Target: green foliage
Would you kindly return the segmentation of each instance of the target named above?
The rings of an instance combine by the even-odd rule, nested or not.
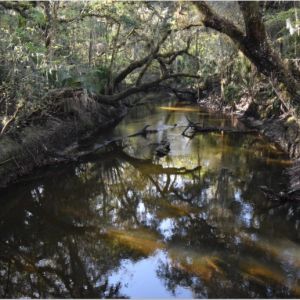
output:
[[[90,92],[97,94],[103,93],[104,91],[105,84],[107,83],[108,69],[105,67],[98,67],[97,69],[89,71],[89,72],[80,78],[81,80],[81,86],[85,88]]]
[[[0,10],[0,80],[6,101],[16,107],[20,97],[28,102],[27,107],[35,107],[40,98],[51,89],[65,87],[85,88],[92,93],[99,94],[107,91],[108,77],[113,77],[135,60],[139,60],[148,55],[155,47],[167,29],[175,29],[159,49],[162,54],[184,49],[189,38],[191,40],[189,54],[180,55],[168,65],[170,72],[180,72],[200,75],[204,81],[214,78],[224,80],[223,89],[225,100],[230,102],[239,97],[245,91],[252,93],[253,81],[253,69],[250,62],[242,56],[238,55],[235,47],[226,36],[200,26],[186,30],[176,30],[192,23],[199,23],[193,12],[187,4],[186,10],[180,11],[184,4],[161,2],[150,3],[104,2],[99,1],[83,2],[60,2],[50,1],[49,6],[50,19],[46,15],[45,2],[32,3],[14,2],[25,14],[7,9]],[[285,57],[294,58],[300,51],[298,44],[300,37],[296,35],[290,36],[285,25],[286,19],[290,18],[293,26],[297,26],[293,10],[281,11],[275,14],[266,16],[266,23],[276,42],[283,42],[285,49]],[[155,59],[146,71],[143,81],[157,79],[161,71],[159,64]],[[143,67],[133,70],[122,83],[134,85]],[[178,79],[182,84],[192,86],[196,81],[190,78]]]
[[[135,27],[139,24],[137,22],[134,18],[130,18],[132,17],[125,15],[123,15],[120,17],[120,21],[126,25],[126,26],[131,27]]]
[[[29,14],[32,19],[33,22],[38,26],[45,26],[46,24],[46,19],[43,13],[42,12],[42,11],[35,9],[37,8],[32,8],[31,10],[30,8]]]
[[[63,68],[49,70],[47,74],[48,79],[52,85],[58,88],[61,87],[85,88],[90,92],[97,94],[103,93],[106,82],[107,84],[108,69],[105,67],[98,67],[94,69],[82,68],[79,73],[79,70],[73,65],[66,67],[61,67]]]
[[[224,96],[227,103],[231,103],[231,104],[235,101],[236,101],[240,98],[241,94],[241,88],[239,85],[234,82],[230,82],[229,84],[224,87]]]
[[[300,16],[300,8],[293,8],[286,11],[281,11],[266,15],[266,22],[265,20],[266,27],[270,35],[274,41],[275,46],[276,46],[278,51],[286,58],[298,58],[300,51],[300,37],[297,32],[296,28],[300,26],[300,19],[296,20],[296,15]],[[286,25],[289,20],[290,24],[296,31],[292,35]]]
[[[286,11],[280,11],[276,13],[268,14],[265,17],[265,23],[268,30],[272,37],[281,37],[288,34],[288,30],[286,27],[286,22],[289,18],[293,27],[300,25],[298,20],[298,25],[295,18],[295,12],[299,17],[300,15],[300,9],[298,8],[296,9],[296,13],[294,8],[293,8]]]

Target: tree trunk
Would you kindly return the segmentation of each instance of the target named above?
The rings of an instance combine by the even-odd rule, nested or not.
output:
[[[51,24],[52,20],[50,2],[45,0],[44,5],[45,20],[46,22],[44,34],[45,40],[45,47],[47,50],[47,55],[49,55],[49,49],[51,46]]]
[[[215,13],[205,1],[193,2],[204,17],[203,24],[207,27],[214,29],[225,34],[233,40],[239,48],[257,68],[259,72],[283,85],[285,89],[289,94],[289,99],[293,105],[300,104],[300,88],[299,83],[294,77],[292,73],[284,63],[279,55],[273,49],[268,40],[265,28],[259,6],[259,2],[253,1],[244,2],[240,1],[239,4],[243,17],[245,26],[245,33],[241,30],[233,23]]]
[[[113,39],[112,41],[112,45],[113,49],[110,63],[109,67],[108,80],[108,94],[112,94],[113,90],[113,78],[112,80],[113,72],[113,67],[115,59],[115,58],[117,51],[117,44],[119,36],[120,30],[120,24],[117,24],[117,30],[116,34]]]
[[[90,30],[89,45],[88,59],[88,63],[90,67],[92,65],[93,53],[93,29]]]

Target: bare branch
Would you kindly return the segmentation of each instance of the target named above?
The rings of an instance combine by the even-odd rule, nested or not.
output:
[[[167,30],[161,39],[157,44],[156,46],[150,54],[140,60],[136,61],[135,61],[118,74],[114,81],[113,88],[114,89],[131,73],[136,69],[141,67],[148,62],[150,61],[148,60],[153,60],[159,51],[161,46],[172,32],[171,30]]]
[[[8,121],[6,121],[6,122],[2,128],[0,134],[0,136],[5,135],[3,134],[7,131],[7,127],[8,128],[10,124],[14,122],[19,112],[22,108],[24,106],[18,106],[15,111],[14,113]]]

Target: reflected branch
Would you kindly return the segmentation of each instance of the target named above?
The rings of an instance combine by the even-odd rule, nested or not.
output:
[[[157,164],[153,164],[152,160],[150,159],[143,159],[132,157],[123,151],[118,153],[120,158],[121,158],[133,166],[134,168],[139,169],[140,172],[145,175],[152,174],[157,174],[178,175],[184,175],[191,174],[201,169],[201,166],[198,166],[192,169],[188,169],[184,167],[179,168],[173,167],[164,167],[161,165]]]

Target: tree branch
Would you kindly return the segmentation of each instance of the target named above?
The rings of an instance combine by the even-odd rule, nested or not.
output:
[[[147,70],[150,66],[154,58],[158,61],[161,67],[162,71],[162,75],[166,74],[167,72],[166,64],[169,65],[175,60],[177,56],[184,54],[188,54],[188,52],[190,45],[190,40],[191,42],[190,38],[187,43],[187,47],[184,49],[173,52],[171,52],[160,54],[159,53],[155,56],[153,58],[149,58],[149,60],[145,65],[141,72],[140,73],[136,82],[136,86],[138,86],[141,82],[141,81]],[[163,60],[166,58],[170,58],[168,61]]]
[[[145,57],[140,60],[136,61],[135,61],[118,74],[114,81],[113,88],[114,89],[131,73],[136,69],[143,66],[145,64],[151,60],[153,60],[159,51],[160,49],[160,47],[165,41],[171,33],[172,32],[170,29],[166,31],[162,38],[158,43],[151,53]]]
[[[160,47],[170,33],[169,30],[164,38],[163,36],[163,38],[154,51],[142,59],[138,61],[136,61],[131,64],[118,75],[115,80],[115,87],[131,73],[136,69],[140,67],[144,66],[136,82],[136,85],[139,85],[142,79],[142,78],[154,59],[157,59],[160,64],[162,63],[170,65],[176,58],[178,56],[186,53],[187,54],[190,47],[191,40],[190,39],[187,41],[187,45],[184,49],[173,52],[162,53],[158,53]],[[167,58],[171,58],[167,61],[163,61],[162,59],[166,59]]]
[[[241,11],[243,15],[244,23],[245,23],[246,35],[247,37],[251,37],[251,39],[255,40],[259,43],[263,43],[265,42],[267,38],[266,33],[265,26],[262,20],[262,16],[260,11],[259,2],[254,1],[242,2],[244,1],[239,1],[239,6]]]
[[[22,108],[24,106],[18,106],[15,111],[14,113],[9,120],[7,120],[1,130],[0,135],[0,136],[4,135],[4,134],[9,126],[10,124],[14,122],[19,112]]]
[[[203,22],[202,20],[204,26],[209,27],[227,35],[232,38],[234,42],[242,43],[244,39],[245,36],[241,30],[233,23],[228,20],[217,15],[210,7],[205,1],[203,1],[195,2],[197,1],[193,2],[199,11],[199,12],[203,14],[204,18]]]
[[[141,82],[146,72],[152,63],[153,60],[152,59],[148,59],[150,60],[145,64],[138,77],[136,81],[136,85],[135,83],[136,86],[140,85]]]
[[[272,48],[267,39],[265,28],[259,9],[259,5],[255,1],[239,2],[240,8],[243,15],[246,30],[245,34],[233,23],[217,15],[205,1],[193,2],[202,15],[203,14],[204,18],[203,22],[204,26],[214,29],[228,36],[236,43],[238,47],[251,62],[257,67],[258,71],[268,77],[275,76],[278,80],[285,88],[289,92],[292,103],[300,103],[300,86],[290,70],[286,67],[281,58]]]
[[[176,78],[183,77],[187,77],[191,78],[200,79],[201,77],[197,75],[190,74],[184,73],[179,73],[175,74],[169,74],[151,82],[149,82],[142,84],[138,86],[131,87],[117,94],[111,95],[102,95],[97,97],[98,102],[112,103],[118,101],[136,93],[145,91],[149,89],[157,86],[162,82],[166,80]]]

